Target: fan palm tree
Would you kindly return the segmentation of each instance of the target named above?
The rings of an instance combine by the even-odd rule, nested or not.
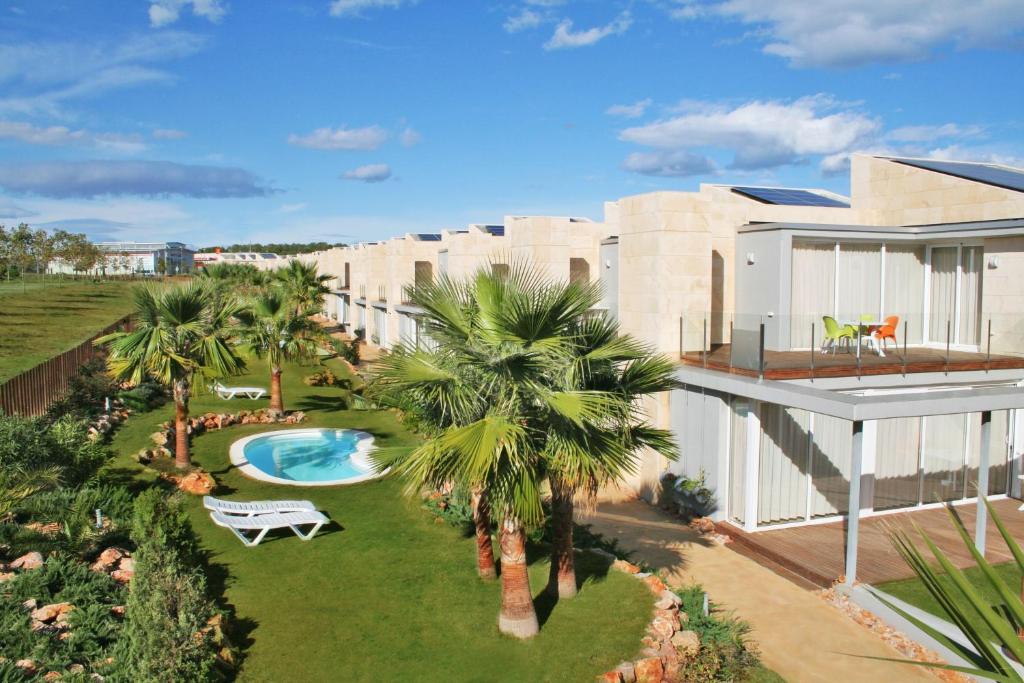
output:
[[[273,280],[280,287],[292,304],[297,314],[311,310],[318,311],[322,308],[326,295],[331,291],[327,286],[327,282],[334,278],[331,274],[318,274],[317,264],[306,263],[297,259],[292,259],[286,266],[273,271]]]
[[[579,495],[591,502],[600,486],[636,471],[641,450],[650,449],[671,460],[677,459],[677,448],[671,433],[648,424],[640,407],[642,398],[678,387],[673,364],[633,338],[619,335],[618,323],[612,320],[594,317],[574,323],[567,345],[561,345],[550,356],[548,380],[552,389],[564,392],[585,392],[600,399],[601,411],[596,414],[580,413],[566,415],[565,411],[549,410],[544,413],[546,440],[545,454],[550,492],[552,540],[548,592],[561,598],[572,598],[577,592],[573,548],[573,525],[575,501]]]
[[[423,310],[422,325],[435,343],[433,350],[404,350],[385,360],[377,383],[386,392],[419,406],[418,413],[428,415],[438,431],[429,441],[392,466],[408,478],[410,491],[453,482],[484,495],[498,521],[501,556],[502,604],[498,625],[503,632],[526,638],[539,631],[526,566],[526,527],[543,522],[542,486],[559,449],[550,444],[552,423],[578,425],[581,433],[605,427],[605,416],[623,402],[616,396],[568,383],[558,376],[568,366],[581,322],[601,297],[596,285],[552,283],[525,264],[516,264],[506,273],[496,274],[485,267],[464,283],[441,277],[437,282],[417,288],[411,298]],[[621,450],[634,447],[631,437],[618,436]]]
[[[172,389],[175,406],[175,459],[178,469],[188,469],[190,465],[187,426],[190,396],[200,380],[206,381],[240,373],[246,365],[232,342],[234,331],[233,318],[238,312],[237,305],[229,298],[220,296],[202,284],[193,283],[169,289],[139,288],[135,291],[136,325],[132,331],[112,333],[96,340],[95,344],[109,347],[108,366],[115,378],[138,383],[150,376]]]
[[[270,370],[270,401],[269,412],[273,417],[284,414],[284,406],[281,379],[284,361],[315,357],[319,342],[327,337],[321,329],[309,316],[314,312],[309,310],[295,313],[283,292],[273,289],[264,292],[255,297],[249,306],[238,312],[236,316],[241,325],[240,335],[257,358],[267,358]]]

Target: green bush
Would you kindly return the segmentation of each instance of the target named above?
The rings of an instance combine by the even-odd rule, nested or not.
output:
[[[127,408],[135,412],[147,412],[163,404],[166,399],[166,393],[163,387],[151,382],[145,382],[131,389],[119,392],[118,396]]]
[[[317,372],[304,378],[304,383],[309,386],[336,386],[339,382],[338,378],[328,369]]]
[[[105,406],[105,399],[117,395],[119,388],[117,382],[107,373],[105,362],[98,357],[84,364],[70,381],[68,389],[65,394],[48,408],[46,417],[49,422],[65,416],[80,420],[89,420],[101,414]]]
[[[51,422],[43,418],[28,418],[0,416],[0,469],[13,471],[17,469],[32,470],[55,467],[59,470],[61,483],[66,486],[78,486],[93,476],[110,456],[103,446],[89,439],[86,423],[68,416],[62,416]]]
[[[687,663],[681,673],[683,681],[728,681],[743,680],[750,671],[761,666],[755,649],[746,641],[751,627],[737,618],[721,614],[711,609],[708,614],[704,615],[704,591],[697,585],[677,592],[682,600],[680,611],[688,614],[687,628],[696,632],[700,636],[701,646],[698,655]]]
[[[199,567],[201,560],[198,546],[179,495],[166,497],[158,490],[152,489],[143,493],[136,501],[132,525],[132,536],[136,543],[135,573],[126,609],[123,637],[118,641],[115,657],[119,670],[119,678],[130,681],[205,681],[218,679],[216,644],[213,631],[207,624],[217,611],[206,593],[205,577]]]
[[[348,342],[335,338],[331,338],[331,344],[338,356],[342,358],[353,365],[357,365],[360,360],[360,351],[359,346],[356,341]]]
[[[90,556],[102,548],[115,544],[122,544],[128,541],[128,529],[131,519],[133,498],[131,492],[125,487],[99,483],[91,483],[78,489],[63,488],[36,494],[25,500],[15,508],[16,519],[24,522],[59,523],[62,529],[57,535],[31,534],[21,534],[7,541],[14,549],[11,554],[17,555],[30,550],[50,551],[62,550],[84,556]],[[104,526],[98,530],[95,525],[95,512],[98,508],[101,512]]]

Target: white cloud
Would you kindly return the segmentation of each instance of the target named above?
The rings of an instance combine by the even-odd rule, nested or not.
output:
[[[182,139],[188,137],[189,134],[187,132],[175,129],[167,129],[161,128],[152,130],[152,137],[156,139],[163,139],[167,140]]]
[[[646,98],[630,105],[614,105],[608,108],[605,113],[611,116],[617,116],[627,118],[637,118],[643,115],[648,107],[652,104],[652,98]]]
[[[328,150],[374,150],[384,143],[388,137],[388,132],[377,124],[368,127],[358,128],[348,128],[344,126],[337,128],[326,127],[317,129],[306,135],[291,134],[288,138],[289,144],[313,149]]]
[[[99,40],[76,42],[28,42],[0,45],[0,89],[4,94],[0,99],[0,111],[59,116],[64,114],[61,107],[67,101],[139,85],[172,80],[170,73],[148,66],[152,63],[163,62],[194,54],[204,47],[205,41],[202,37],[176,31],[160,31],[109,42]]]
[[[348,171],[342,174],[342,179],[374,183],[382,182],[388,179],[393,175],[389,164],[380,163],[364,165]]]
[[[138,134],[96,133],[82,129],[74,130],[64,126],[39,127],[27,122],[0,120],[0,139],[11,139],[28,144],[51,146],[63,146],[84,144],[108,151],[127,154],[133,154],[146,150],[146,145]]]
[[[982,148],[967,148],[954,144],[948,146],[932,149],[922,156],[930,158],[954,161],[967,161],[991,163],[1020,168],[1024,168],[1024,158]]]
[[[754,28],[749,35],[764,39],[763,52],[784,58],[796,67],[853,67],[871,63],[916,61],[926,58],[943,45],[951,44],[962,49],[985,47],[1020,47],[1024,21],[1024,3],[1014,0],[891,0],[871,3],[860,0],[828,0],[812,3],[801,0],[725,0],[702,7],[688,2],[676,10],[676,18],[691,19],[708,13],[735,19]]]
[[[151,26],[158,28],[174,23],[179,19],[183,9],[189,8],[195,16],[202,17],[217,24],[227,11],[221,0],[154,0],[149,6],[149,17]]]
[[[519,14],[510,16],[506,19],[503,25],[504,30],[509,33],[514,33],[537,27],[542,23],[543,18],[541,14],[528,8],[522,8]]]
[[[357,16],[361,14],[363,10],[382,8],[398,9],[405,4],[414,4],[415,0],[411,2],[408,0],[334,0],[330,3],[329,10],[330,15],[336,17]]]
[[[422,141],[422,135],[417,131],[411,127],[407,126],[400,135],[400,141],[403,146],[408,147],[414,146]]]
[[[623,164],[625,170],[646,175],[669,177],[681,177],[712,174],[716,171],[715,165],[708,157],[685,150],[659,150],[652,152],[635,152],[628,155]]]
[[[613,35],[621,34],[628,30],[632,23],[632,19],[629,11],[625,11],[606,25],[578,31],[573,31],[573,21],[569,19],[564,19],[557,25],[554,33],[544,46],[545,50],[570,49],[593,45],[607,37]]]
[[[863,113],[849,109],[824,94],[791,101],[754,101],[731,108],[713,103],[689,103],[682,115],[622,131],[619,138],[624,141],[662,149],[719,148],[734,152],[733,168],[749,170],[772,167],[795,162],[805,155],[826,155],[848,150],[877,135],[881,125],[878,120]]]
[[[887,139],[897,142],[928,142],[946,138],[960,138],[977,136],[983,132],[983,128],[975,125],[963,126],[952,123],[937,125],[927,125],[905,126],[891,130],[886,135]]]

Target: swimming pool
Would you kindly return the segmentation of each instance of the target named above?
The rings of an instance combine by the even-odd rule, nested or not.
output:
[[[259,480],[294,486],[307,486],[349,484],[373,479],[383,473],[375,472],[369,454],[373,449],[374,438],[369,433],[351,429],[291,429],[263,433],[241,439],[233,443],[230,450],[230,461],[245,474]]]

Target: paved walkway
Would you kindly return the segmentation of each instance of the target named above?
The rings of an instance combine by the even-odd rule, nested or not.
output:
[[[633,558],[665,572],[674,584],[681,585],[696,583],[702,585],[717,605],[734,612],[752,626],[752,634],[760,649],[762,662],[791,683],[912,682],[936,682],[937,678],[918,667],[877,661],[851,655],[890,657],[901,656],[872,634],[808,591],[726,547],[708,544],[678,521],[643,502],[628,501],[601,504],[595,512],[580,521],[593,526],[594,531],[618,538],[622,547],[634,552]]]

